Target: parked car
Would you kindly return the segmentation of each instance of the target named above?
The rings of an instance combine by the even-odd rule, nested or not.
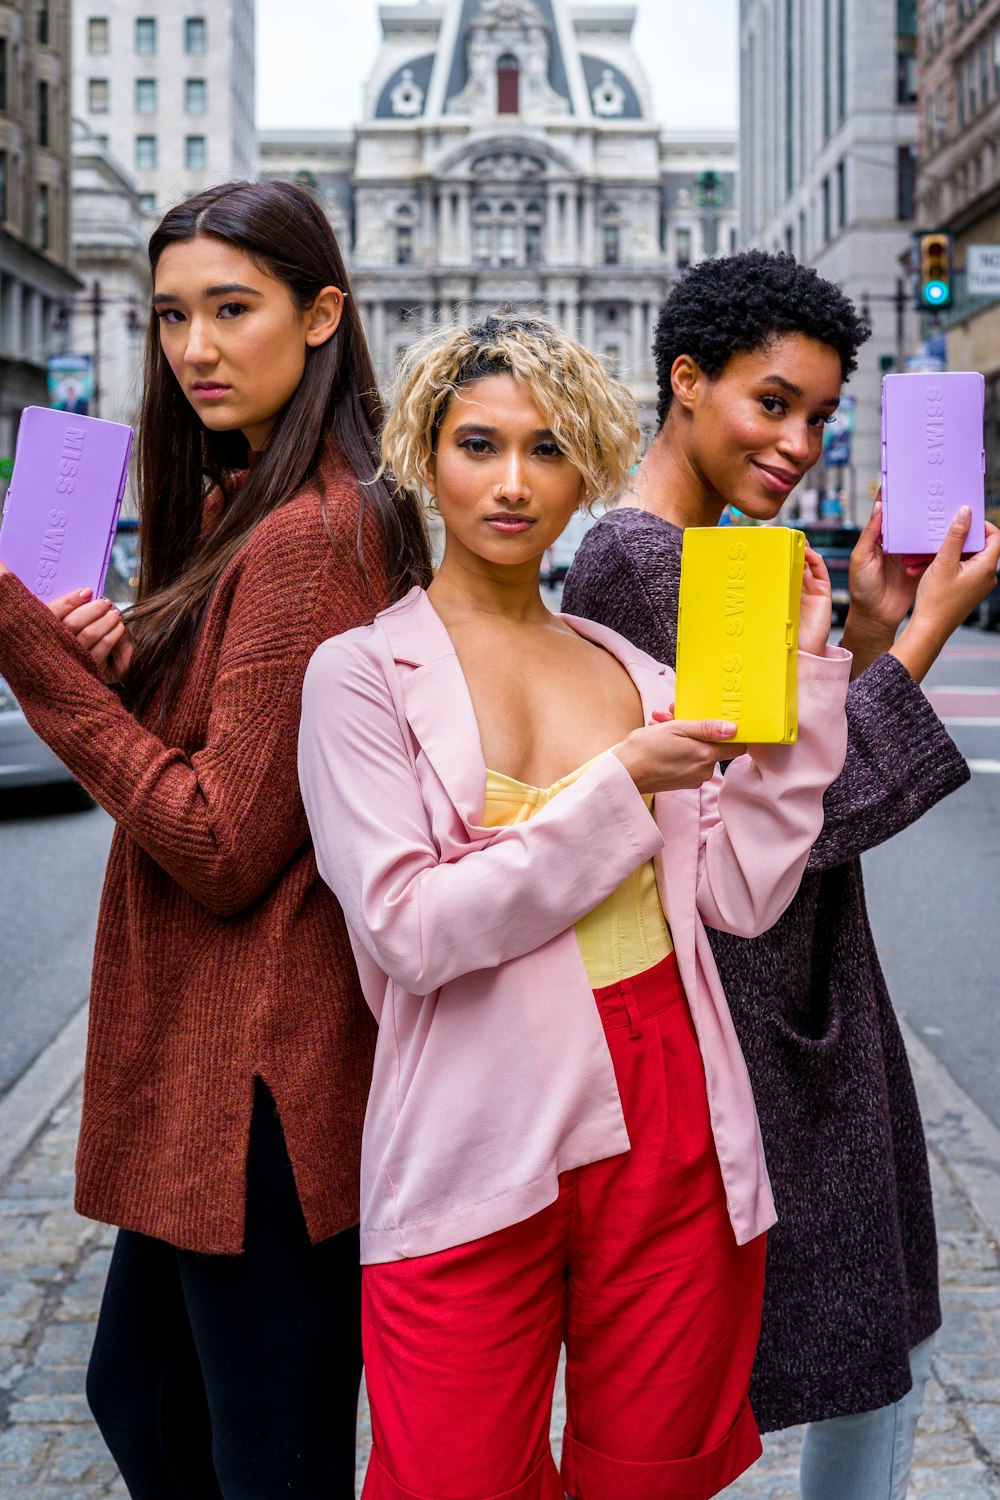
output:
[[[983,630],[992,631],[1000,628],[1000,578],[992,590],[980,603],[976,612],[967,623],[978,624]]]
[[[66,783],[75,784],[73,776],[31,728],[6,682],[0,676],[0,789]],[[134,599],[138,561],[138,530],[135,520],[126,520],[119,523],[112,549],[104,594],[117,605],[125,606]]]
[[[823,559],[829,571],[832,586],[833,618],[835,623],[842,623],[846,618],[850,598],[849,591],[849,565],[851,553],[861,534],[859,528],[847,525],[827,525],[806,523],[802,527],[808,543]]]
[[[565,529],[544,553],[541,569],[541,582],[552,589],[563,583],[576,554],[577,549],[590,528],[604,512],[603,507],[595,506],[594,511],[580,510],[573,512]]]

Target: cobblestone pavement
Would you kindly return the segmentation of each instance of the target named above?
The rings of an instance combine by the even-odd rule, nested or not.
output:
[[[89,1417],[83,1392],[84,1372],[114,1231],[78,1218],[71,1209],[73,1155],[80,1103],[76,1094],[54,1116],[20,1166],[0,1188],[0,1495],[15,1500],[95,1500],[127,1494]],[[1000,1500],[1000,1250],[978,1219],[944,1160],[932,1157],[939,1228],[945,1317],[917,1446],[910,1500]],[[794,1431],[769,1438],[763,1461],[726,1492],[726,1500],[797,1500],[796,1472],[798,1436]],[[359,1445],[359,1482],[367,1455],[368,1419],[363,1411]],[[554,1446],[562,1422],[561,1395],[553,1415]]]

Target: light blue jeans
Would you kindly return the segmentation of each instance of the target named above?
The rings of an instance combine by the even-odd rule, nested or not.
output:
[[[835,1418],[807,1425],[801,1454],[800,1477],[802,1500],[906,1500],[916,1429],[930,1372],[934,1336],[912,1349],[910,1357],[912,1389],[897,1402],[872,1412]]]

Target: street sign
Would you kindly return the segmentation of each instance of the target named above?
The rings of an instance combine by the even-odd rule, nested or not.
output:
[[[1000,245],[992,244],[971,244],[966,247],[966,288],[969,295],[985,296],[1000,295]]]
[[[852,443],[856,413],[856,398],[846,395],[841,398],[839,407],[823,430],[823,460],[828,467],[846,467],[852,462]]]

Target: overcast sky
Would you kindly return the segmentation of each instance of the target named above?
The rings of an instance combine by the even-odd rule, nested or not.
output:
[[[259,0],[257,19],[257,109],[260,128],[339,127],[356,124],[361,114],[362,86],[375,61],[379,45],[378,0]],[[634,40],[651,85],[655,115],[668,129],[735,128],[737,121],[737,0],[639,0]]]

